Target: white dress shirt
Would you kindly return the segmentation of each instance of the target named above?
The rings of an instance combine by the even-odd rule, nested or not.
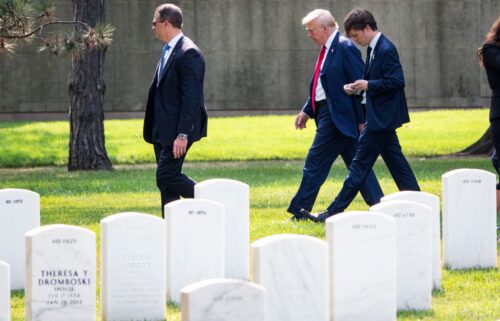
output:
[[[318,75],[318,81],[316,86],[315,97],[315,101],[319,101],[324,100],[326,99],[326,95],[323,87],[321,81],[321,79]],[[330,36],[325,44],[326,49],[325,54],[325,55],[322,62],[321,69],[321,71],[323,67],[330,49],[333,40],[338,32],[339,31],[335,30],[334,31]]]

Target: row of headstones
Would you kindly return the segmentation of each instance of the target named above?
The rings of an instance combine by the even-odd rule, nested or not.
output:
[[[399,308],[430,309],[431,283],[430,260],[430,212],[419,204],[406,202],[407,211],[416,212],[420,206],[428,211],[406,216],[400,215],[401,220],[418,219],[420,224],[407,224],[397,228],[393,214],[352,212],[339,215],[327,222],[327,242],[312,237],[300,235],[276,235],[262,239],[252,244],[254,255],[253,279],[261,288],[242,282],[206,282],[189,286],[182,290],[182,312],[184,321],[231,320],[263,320],[266,314],[272,321],[327,320],[329,307],[336,320],[356,320],[370,318],[374,320],[396,320],[396,296]],[[103,320],[162,320],[165,315],[166,298],[179,302],[172,292],[189,284],[188,279],[198,278],[223,277],[224,262],[185,248],[184,259],[179,256],[168,264],[168,245],[165,220],[146,214],[124,213],[111,216],[101,221],[101,265],[102,281],[101,308]],[[50,225],[29,231],[26,235],[26,320],[49,321],[94,320],[96,284],[95,233],[76,226]],[[408,247],[421,245],[414,253],[397,250],[396,239],[414,234],[410,241],[405,241]],[[204,266],[205,275],[191,268],[190,263]],[[199,202],[184,200],[177,203],[186,207]],[[213,212],[206,207],[204,217],[214,218]],[[202,235],[204,241],[215,246],[209,239],[214,237]],[[405,203],[390,201],[386,203],[400,205]],[[212,256],[217,253],[207,248]],[[175,213],[169,218],[182,215]],[[429,245],[425,251],[423,243]],[[167,281],[170,274],[172,284]]]
[[[182,289],[181,309],[184,321],[231,320],[271,320],[275,321],[328,320],[328,312],[336,320],[396,320],[396,311],[408,309],[428,310],[431,304],[431,207],[408,201],[386,200],[371,208],[372,212],[348,212],[329,219],[326,224],[326,242],[312,237],[300,235],[274,235],[252,243],[254,262],[252,279],[262,287],[244,281],[212,280],[194,284]],[[166,289],[165,264],[168,259],[163,244],[167,243],[165,221],[147,214],[124,213],[111,216],[101,221],[102,320],[161,320],[165,317]],[[27,257],[26,320],[92,320],[95,314],[95,236],[93,232],[77,227],[53,225],[35,229],[27,233]],[[166,265],[179,270],[172,274],[182,288],[183,276],[190,275],[189,266],[179,261]],[[224,263],[204,257],[203,267],[218,267],[222,271]],[[186,207],[191,203],[201,203],[191,200],[177,202]],[[213,217],[212,212],[207,208],[204,217]],[[419,197],[422,193],[411,193],[413,197]],[[170,218],[182,215],[174,213]]]
[[[214,320],[240,320],[216,318],[221,315],[235,315],[236,311],[249,311],[249,307],[253,306],[252,314],[247,314],[241,320],[270,320],[277,321],[322,320],[396,320],[396,311],[401,310],[427,310],[431,308],[432,288],[441,288],[439,200],[437,196],[422,192],[398,192],[383,198],[381,203],[371,207],[369,212],[349,212],[336,215],[326,221],[326,242],[308,236],[290,235],[275,235],[253,242],[253,279],[262,289],[248,283],[246,295],[231,290],[244,286],[211,280],[192,285],[182,290],[182,317],[194,315],[198,317],[184,319],[191,321]],[[445,262],[449,268],[492,267],[497,266],[496,251],[495,175],[483,171],[459,170],[443,175],[443,192],[445,221],[443,242],[447,243]],[[255,308],[263,313],[257,316]],[[246,299],[247,305],[241,305]]]
[[[196,184],[195,189],[195,198],[209,200],[222,204],[226,214],[216,214],[220,217],[219,221],[223,220],[225,256],[227,257],[224,268],[226,277],[244,279],[248,278],[249,262],[249,186],[239,181],[224,179],[212,179]],[[24,289],[25,233],[40,226],[40,195],[34,192],[20,189],[0,189],[0,260],[7,262],[12,267],[11,284],[13,289]],[[197,235],[197,232],[192,230],[188,223],[196,217],[198,221],[204,216],[204,206],[197,206],[195,212],[185,212],[190,215],[179,219],[186,220],[185,233]],[[183,211],[182,206],[178,205],[177,211]],[[167,220],[167,224],[172,224],[171,220]]]
[[[454,213],[453,220],[460,220],[460,215],[465,216],[461,219],[466,219],[472,217],[471,222],[469,222],[467,227],[470,228],[470,224],[472,223],[476,224],[476,227],[481,227],[480,231],[471,234],[471,232],[474,232],[474,229],[469,230],[467,236],[473,236],[467,243],[468,247],[465,249],[471,251],[465,251],[465,255],[471,254],[468,259],[464,262],[463,257],[464,252],[460,252],[463,247],[457,251],[459,261],[463,264],[467,265],[469,266],[462,266],[449,264],[452,268],[455,267],[461,268],[464,267],[474,267],[478,266],[483,267],[492,266],[496,265],[496,254],[495,227],[494,204],[494,175],[485,172],[493,177],[481,176],[477,174],[485,174],[480,172],[471,173],[470,170],[461,170],[463,172],[455,174],[468,174],[466,175],[462,175],[458,178],[451,175],[452,180],[449,181],[450,184],[459,184],[463,185],[462,187],[457,189],[454,193],[462,193],[462,195],[459,195],[455,198],[459,200],[448,203],[448,206],[454,206],[458,209],[449,208]],[[203,236],[202,231],[193,231],[190,225],[195,224],[195,225],[200,222],[209,222],[211,220],[206,220],[207,217],[211,217],[214,215],[207,214],[211,211],[207,211],[207,206],[203,206],[200,208],[186,208],[181,211],[188,213],[184,216],[190,217],[191,221],[193,219],[195,220],[191,222],[179,221],[178,224],[181,225],[185,225],[185,230],[174,228],[169,232],[173,233],[182,234],[186,233],[192,238],[199,240],[199,242],[194,242],[196,246],[200,243],[206,244],[205,237],[212,237],[214,233],[209,233],[209,235]],[[434,207],[433,212],[436,213],[431,215],[432,222],[438,222],[435,224],[433,223],[431,224],[433,232],[432,233],[433,236],[432,241],[432,247],[433,249],[431,253],[433,267],[438,266],[437,270],[439,274],[435,274],[436,269],[433,269],[434,286],[438,288],[440,283],[439,242],[439,200],[434,196],[434,205],[428,204],[431,208]],[[85,277],[82,281],[77,278],[70,279],[70,281],[51,281],[50,278],[54,278],[70,276],[72,275],[85,276],[85,273],[89,273],[89,271],[82,270],[81,269],[79,273],[78,270],[73,271],[73,273],[71,269],[67,270],[63,270],[67,272],[53,272],[57,270],[45,270],[45,274],[49,279],[45,280],[44,278],[38,280],[39,283],[51,285],[50,282],[69,282],[69,286],[73,282],[79,282],[85,284]],[[401,204],[394,204],[395,207],[392,211],[395,218],[401,217],[409,219],[405,220],[398,221],[398,239],[405,234],[400,232],[401,228],[400,229],[401,222],[406,222],[410,222],[410,218],[420,217],[420,216],[424,217],[427,215],[411,215],[411,211],[406,210],[406,216],[405,213],[405,209],[398,209],[398,205],[399,207],[404,206]],[[137,268],[147,266],[149,262],[144,262],[145,257],[137,256],[134,257],[133,254],[129,256],[122,256],[122,260],[126,260],[121,264],[131,267],[135,267]],[[21,197],[16,198],[16,196],[5,199],[5,204],[4,201],[1,197],[0,201],[2,205],[4,204],[10,205],[15,204],[19,206],[22,204],[30,203]],[[445,209],[447,205],[446,200],[446,196],[449,192],[445,192],[447,184],[445,182],[451,177],[447,177],[448,174],[452,174],[454,173],[449,173],[443,176],[443,211],[444,217],[446,212]],[[490,236],[489,230],[493,230],[493,250],[494,248],[493,261],[491,258],[491,251],[487,250],[491,248],[491,243],[486,244],[489,246],[483,246],[488,242],[485,242],[484,236]],[[182,267],[183,262],[182,255],[179,258],[177,266],[182,266],[179,269],[180,273],[188,272],[191,273],[192,264],[188,264],[184,267]],[[217,242],[213,244],[206,246],[202,246],[203,248],[199,253],[206,253],[205,249],[206,250],[210,250],[210,248],[224,248],[224,246],[220,244],[217,247]],[[450,233],[462,227],[460,226],[456,226],[454,221],[453,224],[449,226],[449,236],[454,235],[455,238],[449,238],[456,241],[456,234]],[[65,297],[63,302],[81,302],[73,297],[71,293],[62,294],[69,299],[75,299],[72,301],[68,301]],[[227,201],[228,197],[223,197],[230,191],[219,191],[214,193]],[[205,225],[205,230],[210,230],[212,226],[216,229],[213,232],[217,230],[216,226],[219,226],[219,231],[221,226],[219,218],[219,224],[211,224],[207,227]],[[183,282],[179,279],[173,276],[172,280],[174,279],[179,280],[179,286],[176,288],[179,289],[184,285],[189,284],[188,280],[185,280],[186,283],[181,283]],[[400,245],[398,241],[398,262],[403,262],[399,254],[400,250],[404,248],[404,246]],[[446,230],[447,225],[445,223],[444,228],[443,238],[444,238],[443,242],[445,242],[447,233],[446,234],[447,228]],[[463,213],[464,207],[467,211],[467,207],[475,210],[471,213]],[[480,194],[482,198],[481,200],[475,204],[470,204],[475,202],[474,201]],[[490,212],[493,213],[493,224],[488,224],[491,223],[491,217],[489,214],[489,209],[494,209]],[[220,275],[206,276],[202,278],[219,277],[224,277],[224,274]],[[427,224],[423,224],[422,231],[428,229],[429,224],[425,223]],[[403,243],[408,243],[408,239],[411,239],[411,237],[403,237]],[[171,219],[167,219],[167,224],[174,219],[178,215],[172,215]],[[115,299],[123,298],[122,290]],[[125,300],[123,304],[128,306],[135,301],[128,302]],[[393,199],[398,197],[394,195],[389,196],[385,199]],[[427,193],[412,193],[421,197]],[[128,278],[134,279],[136,274],[132,273]],[[57,291],[65,291],[64,287],[59,287]],[[61,242],[71,242],[71,239],[64,241],[60,238]],[[412,194],[411,192],[405,192],[403,193],[397,193],[398,194]],[[398,294],[398,302],[403,296]],[[121,232],[126,234],[124,235],[129,235],[129,231]],[[400,268],[403,264],[398,264],[398,273]],[[382,209],[378,208],[374,208],[374,210],[382,211]],[[173,248],[174,252],[179,246],[174,246]],[[184,251],[190,251],[190,247],[184,249]],[[160,243],[154,242],[153,241],[154,246],[156,246]],[[228,199],[235,199],[234,195]],[[383,203],[376,206],[383,207]],[[400,284],[404,284],[400,282],[397,282],[399,288]],[[416,195],[417,199],[411,199],[413,200],[420,201]],[[470,241],[473,241],[474,245],[473,243],[471,247]],[[138,247],[141,249],[144,247],[142,245]],[[481,237],[474,237],[477,235],[481,235]],[[446,262],[446,251],[445,254],[445,264]],[[209,260],[213,260],[213,257],[210,257]],[[0,191],[0,196],[4,194]],[[196,277],[192,280],[196,282]],[[207,264],[202,262],[200,265]],[[420,248],[426,248],[424,245]],[[425,244],[426,240],[421,243]],[[491,238],[487,237],[486,239],[488,240]],[[192,243],[192,241],[188,241],[188,243]],[[428,254],[424,253],[424,257]],[[245,274],[245,278],[249,274]],[[65,284],[57,284],[61,286]],[[55,240],[56,245],[58,240]],[[123,244],[123,241],[118,243]],[[169,291],[174,292],[176,291],[171,291],[172,287]],[[217,212],[215,209],[213,212]],[[205,221],[204,221],[203,217],[205,217]],[[450,224],[451,222],[451,216],[450,218]],[[427,221],[424,218],[423,221]],[[103,225],[103,231],[105,228]],[[194,247],[198,249],[198,246]],[[196,252],[196,249],[192,250]],[[409,250],[413,252],[413,249]],[[227,260],[225,265],[227,266]],[[175,271],[175,268],[171,269]],[[140,296],[144,298],[144,295]],[[388,211],[391,212],[390,208]],[[468,173],[463,173],[465,171]],[[216,204],[211,204],[216,206]],[[0,232],[0,237],[2,234]],[[176,257],[174,255],[172,258]],[[450,192],[453,194],[453,191]],[[12,224],[12,221],[9,223]],[[145,302],[140,303],[144,304]],[[463,201],[465,198],[465,202]],[[173,266],[177,264],[173,264]],[[226,225],[227,227],[227,220]],[[397,274],[400,275],[401,273]],[[226,250],[227,253],[227,247]],[[168,279],[168,273],[167,276]],[[103,289],[104,292],[104,286]]]
[[[101,270],[103,281],[108,279],[112,286],[103,283],[103,301],[109,299],[110,304],[103,303],[103,317],[107,310],[119,310],[121,305],[127,307],[125,311],[138,304],[137,312],[141,314],[143,305],[158,303],[165,300],[165,283],[170,284],[166,296],[173,301],[179,301],[181,287],[194,281],[212,277],[248,278],[249,258],[249,186],[234,180],[214,179],[195,185],[195,199],[176,202],[166,206],[166,221],[150,215],[131,213],[111,216],[101,221],[101,256],[103,264]],[[40,227],[40,209],[39,194],[30,191],[13,189],[0,190],[0,237],[5,238],[5,242],[0,243],[0,259],[7,257],[7,262],[13,266],[10,284],[0,283],[1,293],[10,293],[11,283],[14,289],[26,288],[26,320],[38,320],[40,315],[49,315],[48,321],[54,311],[69,311],[70,315],[81,307],[92,309],[87,296],[75,293],[75,286],[88,287],[92,279],[92,267],[95,263],[95,237],[93,232],[71,226],[55,225]],[[0,309],[0,321],[10,316],[10,309]],[[140,282],[135,291],[129,291],[128,283]],[[164,285],[157,277],[159,271],[163,271]],[[60,262],[73,262],[68,265],[59,266]],[[138,278],[143,270],[147,275]],[[111,293],[110,288],[115,288],[115,293]]]

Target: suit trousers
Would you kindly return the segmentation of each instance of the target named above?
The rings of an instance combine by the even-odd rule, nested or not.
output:
[[[361,134],[357,152],[349,168],[349,172],[341,190],[334,201],[327,209],[330,214],[336,214],[344,211],[355,197],[364,179],[370,172],[379,155],[381,155],[393,178],[397,186],[400,191],[407,190],[416,191],[420,190],[417,180],[409,164],[404,156],[395,130],[379,131],[372,131],[366,126]]]
[[[328,106],[325,105],[318,109],[316,118],[317,124],[317,128],[314,140],[306,158],[303,170],[303,176],[298,191],[292,199],[287,211],[295,216],[299,216],[299,212],[301,208],[311,211],[319,192],[320,188],[325,181],[335,160],[340,155],[348,168],[356,152],[357,144],[357,139],[345,136],[339,131],[333,122],[331,116]],[[378,203],[383,195],[383,193],[373,172],[369,170],[366,176],[366,182],[360,184],[361,193],[367,204],[372,205]]]
[[[164,219],[164,206],[169,203],[180,199],[180,197],[187,198],[194,198],[194,187],[196,182],[187,176],[181,173],[183,163],[188,151],[192,144],[190,142],[186,149],[186,153],[181,158],[175,159],[173,153],[173,146],[171,145],[165,146],[155,143],[154,148],[157,165],[156,177],[157,187],[159,188],[161,195],[162,216]]]

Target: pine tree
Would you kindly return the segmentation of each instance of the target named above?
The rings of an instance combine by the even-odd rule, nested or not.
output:
[[[105,86],[103,75],[105,53],[112,40],[113,27],[104,24],[105,20],[105,0],[73,0],[74,8],[74,17],[70,20],[58,20],[55,16],[55,9],[50,0],[0,0],[0,56],[7,56],[15,54],[16,47],[21,44],[36,41],[40,42],[40,52],[47,52],[54,55],[72,54],[72,65],[68,83],[70,99],[70,133],[68,170],[92,170],[111,169],[112,165],[105,150],[103,98],[105,93]],[[71,32],[54,31],[50,30],[53,25],[67,25]]]

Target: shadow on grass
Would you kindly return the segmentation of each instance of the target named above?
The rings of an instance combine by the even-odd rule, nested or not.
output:
[[[11,123],[0,122],[0,128],[2,140],[0,147],[0,163],[2,167],[11,168],[54,165],[62,165],[67,163],[68,151],[67,152],[68,138],[67,130],[62,131],[52,129],[50,125],[46,124],[22,123],[15,122]]]
[[[29,124],[32,122],[26,121],[0,121],[0,129],[7,129],[11,128],[16,129]]]
[[[448,266],[445,265],[444,268],[450,275],[457,274],[455,275],[460,275],[472,273],[476,274],[477,273],[483,273],[485,274],[498,271],[498,268],[490,267],[492,268],[481,268],[475,267],[477,268],[457,269],[452,269]]]
[[[98,224],[102,219],[115,214],[129,212],[136,212],[149,214],[161,217],[159,201],[157,206],[142,206],[126,207],[119,209],[115,207],[106,207],[101,205],[98,209],[86,208],[87,209],[77,208],[65,208],[63,214],[62,212],[56,213],[48,213],[42,212],[42,225],[53,224],[83,225]]]
[[[24,290],[12,290],[11,293],[11,299],[10,301],[11,305],[12,321],[22,321],[24,316],[23,309],[24,311],[24,300],[25,294]],[[17,311],[21,313],[16,313],[13,311]]]
[[[434,317],[435,315],[433,311],[420,311],[412,310],[408,310],[406,311],[399,311],[397,314],[398,317],[407,317],[414,318],[418,320],[419,320],[422,318],[427,318]]]
[[[433,289],[432,292],[432,297],[435,298],[440,297],[444,297],[445,295],[445,291],[442,289]]]
[[[23,299],[25,294],[24,291],[25,290],[12,290],[11,293],[11,297],[14,298],[18,298]]]

